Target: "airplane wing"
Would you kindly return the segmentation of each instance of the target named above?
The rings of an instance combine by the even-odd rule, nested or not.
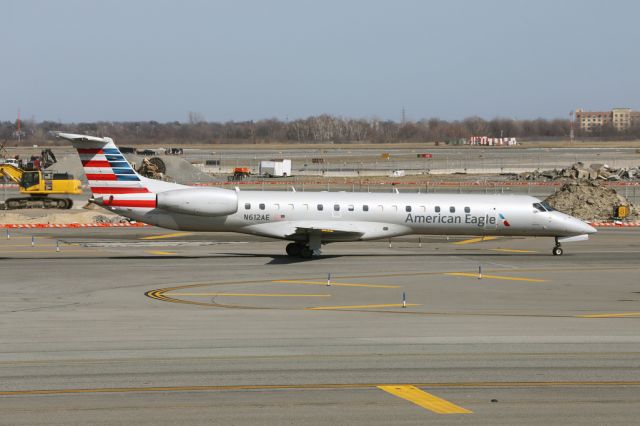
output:
[[[271,222],[251,225],[245,228],[256,234],[277,238],[288,239],[305,240],[311,236],[319,236],[322,241],[355,241],[360,239],[366,232],[366,224],[355,222],[345,222],[339,223],[327,221],[284,221],[282,222]]]
[[[285,236],[288,238],[304,235],[310,235],[315,234],[320,236],[321,240],[326,241],[330,240],[351,241],[360,239],[365,233],[353,230],[336,229],[335,225],[329,227],[319,226],[298,226],[295,228],[295,232]]]

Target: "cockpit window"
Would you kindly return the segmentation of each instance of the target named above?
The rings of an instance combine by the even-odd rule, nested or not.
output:
[[[546,210],[542,205],[541,203],[534,203],[533,206],[535,208],[539,211],[542,212],[546,212]]]
[[[541,202],[543,203],[539,203],[548,211],[551,212],[556,210],[546,202]]]

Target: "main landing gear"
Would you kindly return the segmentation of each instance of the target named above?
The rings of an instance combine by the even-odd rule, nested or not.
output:
[[[563,254],[563,250],[559,241],[557,236],[555,239],[555,245],[553,249],[552,250],[552,254],[555,256],[559,256]]]
[[[288,256],[293,257],[299,257],[303,259],[310,259],[314,255],[314,251],[306,244],[299,242],[293,242],[286,245],[286,252]]]

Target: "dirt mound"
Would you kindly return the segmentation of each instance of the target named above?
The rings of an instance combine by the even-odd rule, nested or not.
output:
[[[627,180],[636,180],[640,179],[640,166],[627,168],[612,168],[605,164],[594,163],[587,167],[583,162],[577,162],[568,168],[528,172],[513,176],[517,180],[549,181],[565,179],[578,179],[616,181]]]
[[[23,213],[9,212],[0,214],[0,224],[61,224],[84,223],[119,223],[126,219],[102,209],[95,211],[85,211],[57,213],[44,212],[42,215],[37,215],[32,212],[21,212]]]
[[[585,180],[576,180],[564,184],[563,186],[545,200],[545,201],[558,210],[584,220],[607,220],[612,218],[615,206],[629,206],[633,216],[638,213],[624,196],[620,196],[612,187],[602,186],[597,182]]]

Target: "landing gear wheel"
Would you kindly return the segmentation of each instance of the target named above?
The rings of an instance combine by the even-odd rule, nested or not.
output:
[[[288,243],[286,247],[286,254],[292,257],[296,257],[299,256],[303,247],[301,244],[295,243]]]
[[[559,256],[563,254],[563,249],[561,247],[557,246],[553,248],[552,253],[555,256]]]
[[[313,255],[313,250],[312,250],[307,246],[303,246],[300,252],[300,257],[304,259],[310,259]]]

